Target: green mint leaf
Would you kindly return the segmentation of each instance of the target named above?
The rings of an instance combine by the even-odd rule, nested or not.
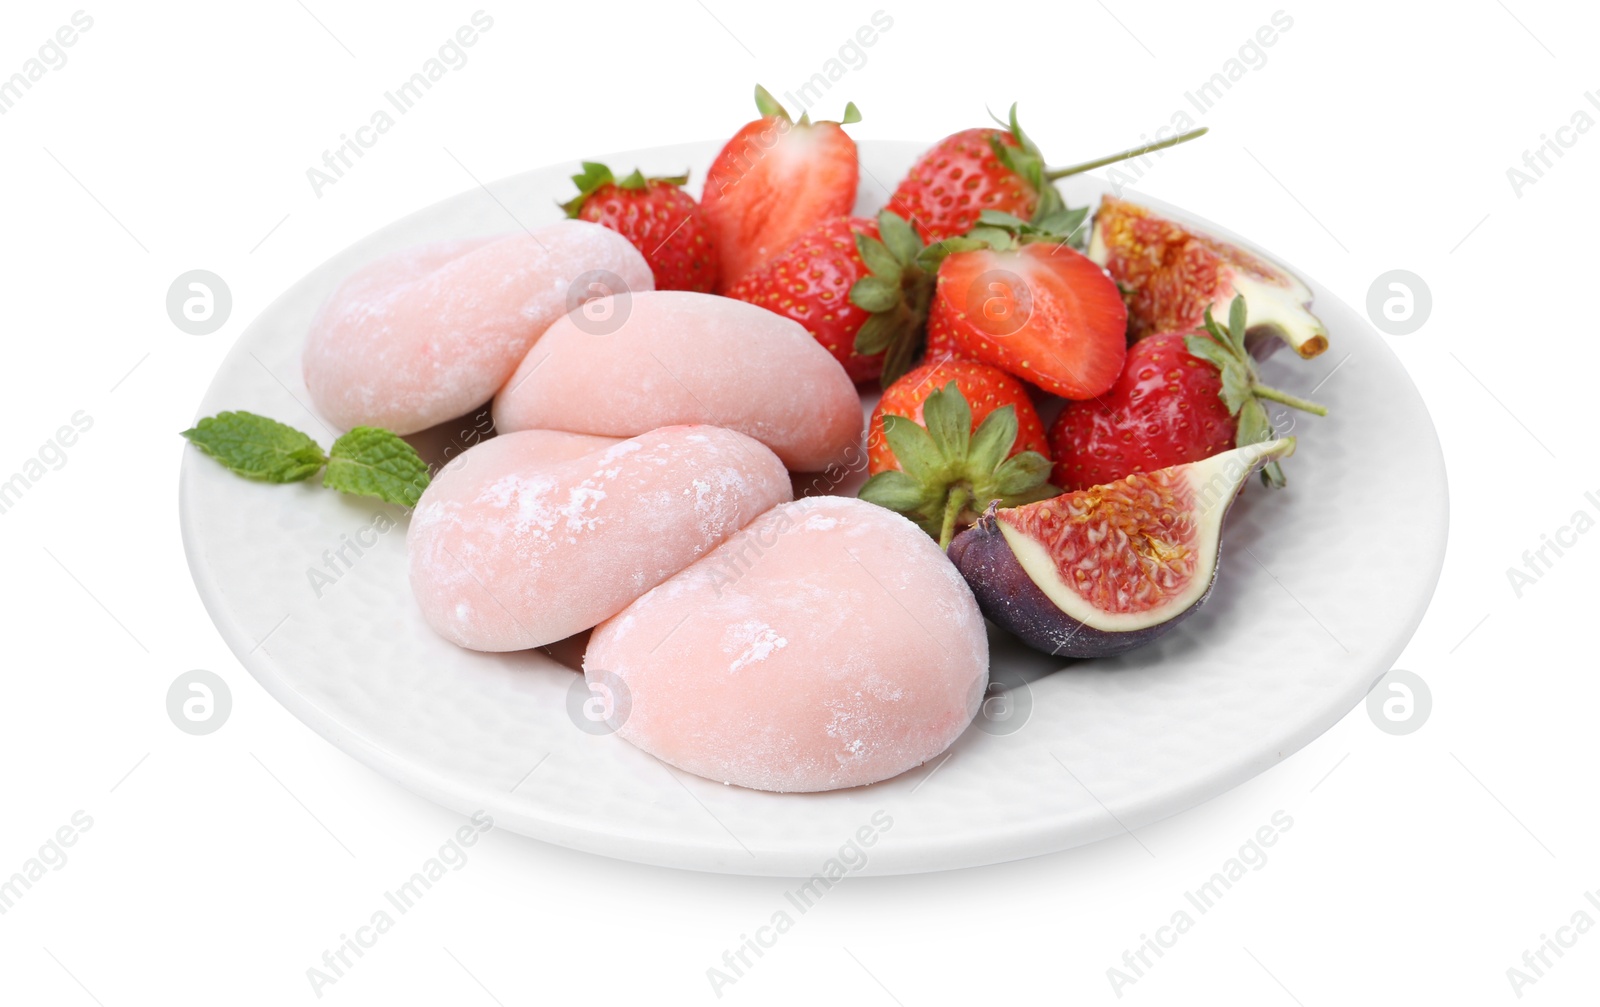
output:
[[[330,452],[323,484],[344,493],[370,496],[408,508],[414,507],[429,482],[429,473],[426,465],[407,442],[389,431],[372,427],[356,427],[336,440]]]
[[[275,420],[244,411],[233,411],[202,419],[191,429],[182,432],[182,436],[234,473],[253,480],[272,483],[287,483],[305,480],[321,468],[327,460],[319,446],[307,435]]]

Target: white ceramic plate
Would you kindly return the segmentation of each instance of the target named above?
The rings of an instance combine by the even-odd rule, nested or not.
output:
[[[241,480],[191,450],[182,468],[180,498],[185,546],[200,595],[228,644],[269,693],[333,744],[420,795],[464,814],[485,809],[499,826],[554,843],[623,859],[709,871],[810,876],[881,811],[893,824],[870,849],[864,873],[887,874],[951,869],[1039,855],[1114,836],[1185,809],[1244,781],[1301,748],[1352,709],[1398,656],[1424,613],[1442,565],[1449,505],[1442,457],[1427,410],[1399,362],[1360,316],[1306,276],[1331,335],[1331,350],[1310,363],[1280,353],[1265,365],[1269,383],[1304,393],[1340,368],[1316,393],[1332,416],[1301,419],[1288,490],[1271,495],[1254,482],[1229,518],[1217,588],[1202,610],[1158,644],[1114,660],[1065,667],[995,634],[994,673],[1009,681],[1010,718],[970,728],[945,757],[872,787],[821,794],[775,795],[712,783],[669,768],[621,740],[580,731],[567,711],[580,645],[508,655],[469,654],[437,638],[422,621],[407,587],[403,515],[393,508],[308,485],[270,486]],[[217,374],[198,412],[249,409],[301,427],[327,444],[332,436],[308,410],[298,362],[303,336],[316,309],[343,277],[375,257],[415,242],[508,231],[557,219],[556,199],[569,195],[571,165],[542,168],[447,200],[383,229],[317,268],[281,296],[248,328]],[[863,142],[862,212],[873,211],[921,148],[918,144]],[[718,145],[703,143],[609,156],[618,169],[702,175]],[[1063,188],[1073,206],[1095,201],[1100,183],[1079,177]]]

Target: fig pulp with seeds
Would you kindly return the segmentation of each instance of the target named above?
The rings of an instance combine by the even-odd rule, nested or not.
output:
[[[986,617],[1036,649],[1055,656],[1086,658],[1113,656],[1156,640],[1193,612],[1208,596],[1216,576],[1223,519],[1247,478],[1258,466],[1293,453],[1293,437],[1250,444],[1199,461],[1146,473],[1136,473],[1119,481],[1012,508],[992,508],[976,525],[954,538],[948,554],[967,579]]]
[[[1087,254],[1128,292],[1130,341],[1167,331],[1191,331],[1201,326],[1208,307],[1220,316],[1234,296],[1244,296],[1250,308],[1247,323],[1252,351],[1264,357],[1280,338],[1304,358],[1315,357],[1328,348],[1327,329],[1309,310],[1313,295],[1307,286],[1285,269],[1239,247],[1152,212],[1144,207],[1109,195],[1104,197],[1096,214]]]

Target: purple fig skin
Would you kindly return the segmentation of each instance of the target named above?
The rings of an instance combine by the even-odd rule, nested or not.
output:
[[[1247,331],[1245,345],[1247,350],[1256,361],[1264,361],[1274,355],[1286,343],[1274,329],[1262,326],[1258,326]]]
[[[974,525],[956,536],[948,548],[948,555],[970,586],[983,613],[989,620],[1016,635],[1030,647],[1055,657],[1098,658],[1115,656],[1156,641],[1193,613],[1208,598],[1215,580],[1215,564],[1205,593],[1185,610],[1162,623],[1135,631],[1106,631],[1084,623],[1062,612],[1042,591],[1021,566],[993,518],[987,514]]]

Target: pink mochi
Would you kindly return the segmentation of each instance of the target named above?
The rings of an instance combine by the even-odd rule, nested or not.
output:
[[[493,417],[499,431],[541,428],[630,437],[664,424],[707,423],[737,430],[765,443],[791,470],[820,471],[858,443],[864,426],[859,395],[843,367],[799,323],[743,301],[694,292],[656,291],[611,299],[616,329],[568,316],[556,321],[528,354],[494,402]],[[604,298],[593,305],[601,315]]]
[[[573,283],[592,271],[606,271],[634,292],[653,289],[653,276],[644,258],[624,237],[597,224],[566,220],[533,230],[495,238],[430,243],[381,258],[352,275],[323,306],[308,333],[303,355],[304,378],[315,408],[339,429],[372,424],[403,434],[419,431],[466,413],[489,400],[548,326],[574,306],[570,298],[598,289],[586,282],[576,291]]]
[[[590,628],[706,553],[772,506],[791,498],[790,482],[780,460],[758,442],[735,432],[702,425],[663,428],[627,441],[548,431],[530,431],[497,436],[466,451],[430,484],[414,511],[407,539],[412,591],[428,623],[447,640],[474,650],[499,652],[543,646]]]
[[[931,538],[902,516],[854,498],[816,497],[778,505],[701,560],[647,593],[594,631],[583,662],[588,681],[611,688],[612,721],[620,736],[671,765],[706,778],[766,791],[811,792],[864,785],[898,775],[938,755],[956,740],[978,711],[987,682],[988,646],[984,622],[969,587]]]

